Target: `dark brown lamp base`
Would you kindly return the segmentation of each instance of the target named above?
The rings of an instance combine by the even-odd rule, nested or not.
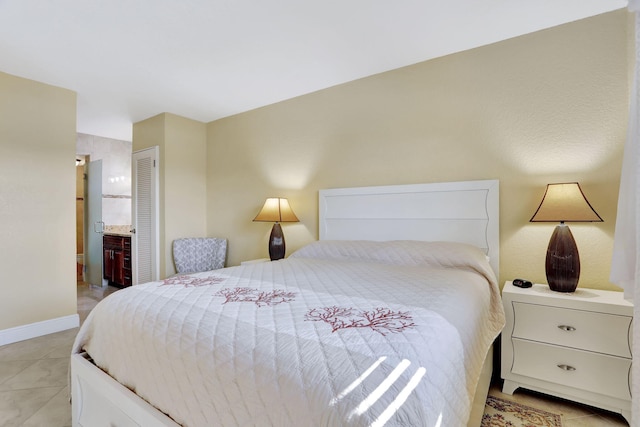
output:
[[[270,235],[269,244],[269,253],[271,261],[278,260],[284,258],[286,249],[285,244],[284,236],[280,225],[277,221],[273,227]]]
[[[547,252],[545,267],[548,284],[551,290],[559,292],[574,292],[577,288],[580,272],[580,261],[577,246],[569,227],[564,224],[556,226],[550,240]]]

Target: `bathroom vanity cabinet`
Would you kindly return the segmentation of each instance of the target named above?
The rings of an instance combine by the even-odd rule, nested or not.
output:
[[[111,235],[105,234],[103,237],[103,265],[104,279],[108,281],[110,285],[124,287],[132,285],[131,258],[131,236]]]

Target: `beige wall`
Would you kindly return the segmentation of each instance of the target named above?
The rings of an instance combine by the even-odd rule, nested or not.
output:
[[[75,231],[75,186],[76,96],[74,92],[6,74],[0,72],[0,204],[0,308],[0,330],[76,314]]]
[[[267,196],[288,197],[301,223],[283,225],[289,253],[317,237],[317,190],[325,188],[499,178],[501,189],[501,281],[522,277],[544,283],[544,258],[553,225],[528,223],[538,205],[548,182],[579,181],[589,200],[605,221],[601,224],[570,224],[581,253],[582,267],[580,287],[612,288],[608,281],[622,153],[626,129],[628,101],[627,11],[618,11],[381,74],[210,123],[207,132],[207,234],[230,238],[228,264],[237,264],[243,260],[267,256],[267,241],[271,224],[251,222]]]
[[[206,127],[204,123],[171,114],[164,113],[135,124],[133,128],[133,150],[136,151],[158,145],[160,149],[160,276],[165,277],[175,273],[171,250],[171,244],[174,239],[182,237],[206,237],[206,159]]]

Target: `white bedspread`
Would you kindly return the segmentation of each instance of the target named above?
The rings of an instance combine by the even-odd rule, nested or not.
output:
[[[496,280],[482,252],[469,246],[445,243],[395,242],[391,245],[368,242],[317,242],[278,262],[260,263],[177,277],[120,290],[103,300],[90,314],[76,338],[73,353],[87,351],[97,366],[184,426],[465,426],[476,384],[486,352],[505,323]]]

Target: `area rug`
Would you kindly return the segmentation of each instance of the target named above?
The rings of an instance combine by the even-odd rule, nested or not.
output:
[[[549,412],[492,396],[488,396],[485,407],[485,411],[482,420],[481,427],[536,427],[540,426],[547,427],[562,427],[562,423],[560,415]]]

